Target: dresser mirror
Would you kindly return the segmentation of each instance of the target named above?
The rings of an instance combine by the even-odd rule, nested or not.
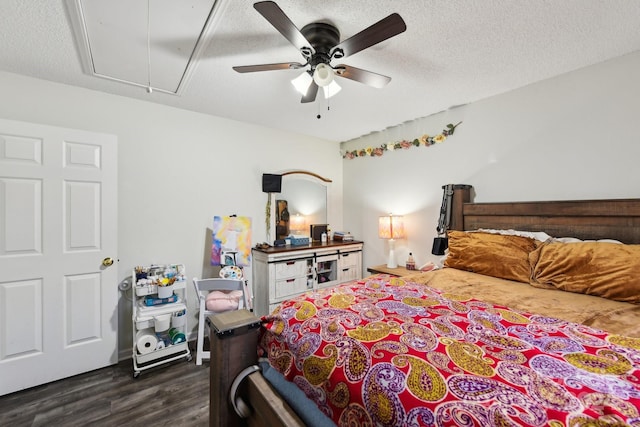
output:
[[[327,224],[328,214],[327,206],[329,185],[332,181],[313,173],[305,171],[293,171],[282,174],[281,192],[273,194],[274,198],[274,239],[283,239],[291,234],[299,236],[309,236],[309,228],[311,224]]]

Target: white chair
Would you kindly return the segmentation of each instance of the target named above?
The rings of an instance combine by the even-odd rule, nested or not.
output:
[[[196,347],[196,365],[201,365],[203,359],[210,360],[210,351],[204,351],[204,342],[206,323],[206,316],[218,314],[220,312],[207,310],[206,303],[206,298],[211,291],[219,291],[226,292],[239,290],[243,292],[236,309],[241,309],[247,307],[247,291],[244,280],[238,280],[219,278],[213,278],[203,279],[193,278],[193,282],[199,303],[198,326],[198,331]]]

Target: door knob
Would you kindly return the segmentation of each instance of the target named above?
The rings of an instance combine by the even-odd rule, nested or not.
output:
[[[113,258],[107,257],[103,259],[102,264],[104,267],[108,267],[112,265],[113,265],[114,261]]]

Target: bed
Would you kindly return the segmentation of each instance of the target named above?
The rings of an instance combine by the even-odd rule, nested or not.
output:
[[[400,278],[378,275],[298,297],[282,304],[276,313],[264,319],[259,347],[275,370],[310,396],[321,413],[338,425],[640,425],[640,287],[639,283],[640,199],[501,203],[458,203],[452,223],[456,229],[449,234],[450,251],[444,269]],[[258,371],[249,375],[238,393],[249,407],[246,425],[305,425],[308,410],[298,408],[297,415]],[[212,409],[212,426],[230,405]],[[540,232],[581,241],[552,240],[540,237]],[[628,278],[631,284],[609,285]],[[519,230],[516,235],[496,230]],[[223,422],[240,422],[232,416]],[[234,366],[234,371],[245,370],[243,366]],[[537,232],[535,239],[525,232]]]

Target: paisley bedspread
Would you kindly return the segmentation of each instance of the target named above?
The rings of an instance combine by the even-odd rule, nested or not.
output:
[[[302,295],[283,303],[275,313],[265,317],[261,344],[272,366],[293,382],[339,426],[429,426],[563,426],[640,425],[640,339],[609,334],[600,330],[554,318],[517,311],[389,276],[380,275]]]

